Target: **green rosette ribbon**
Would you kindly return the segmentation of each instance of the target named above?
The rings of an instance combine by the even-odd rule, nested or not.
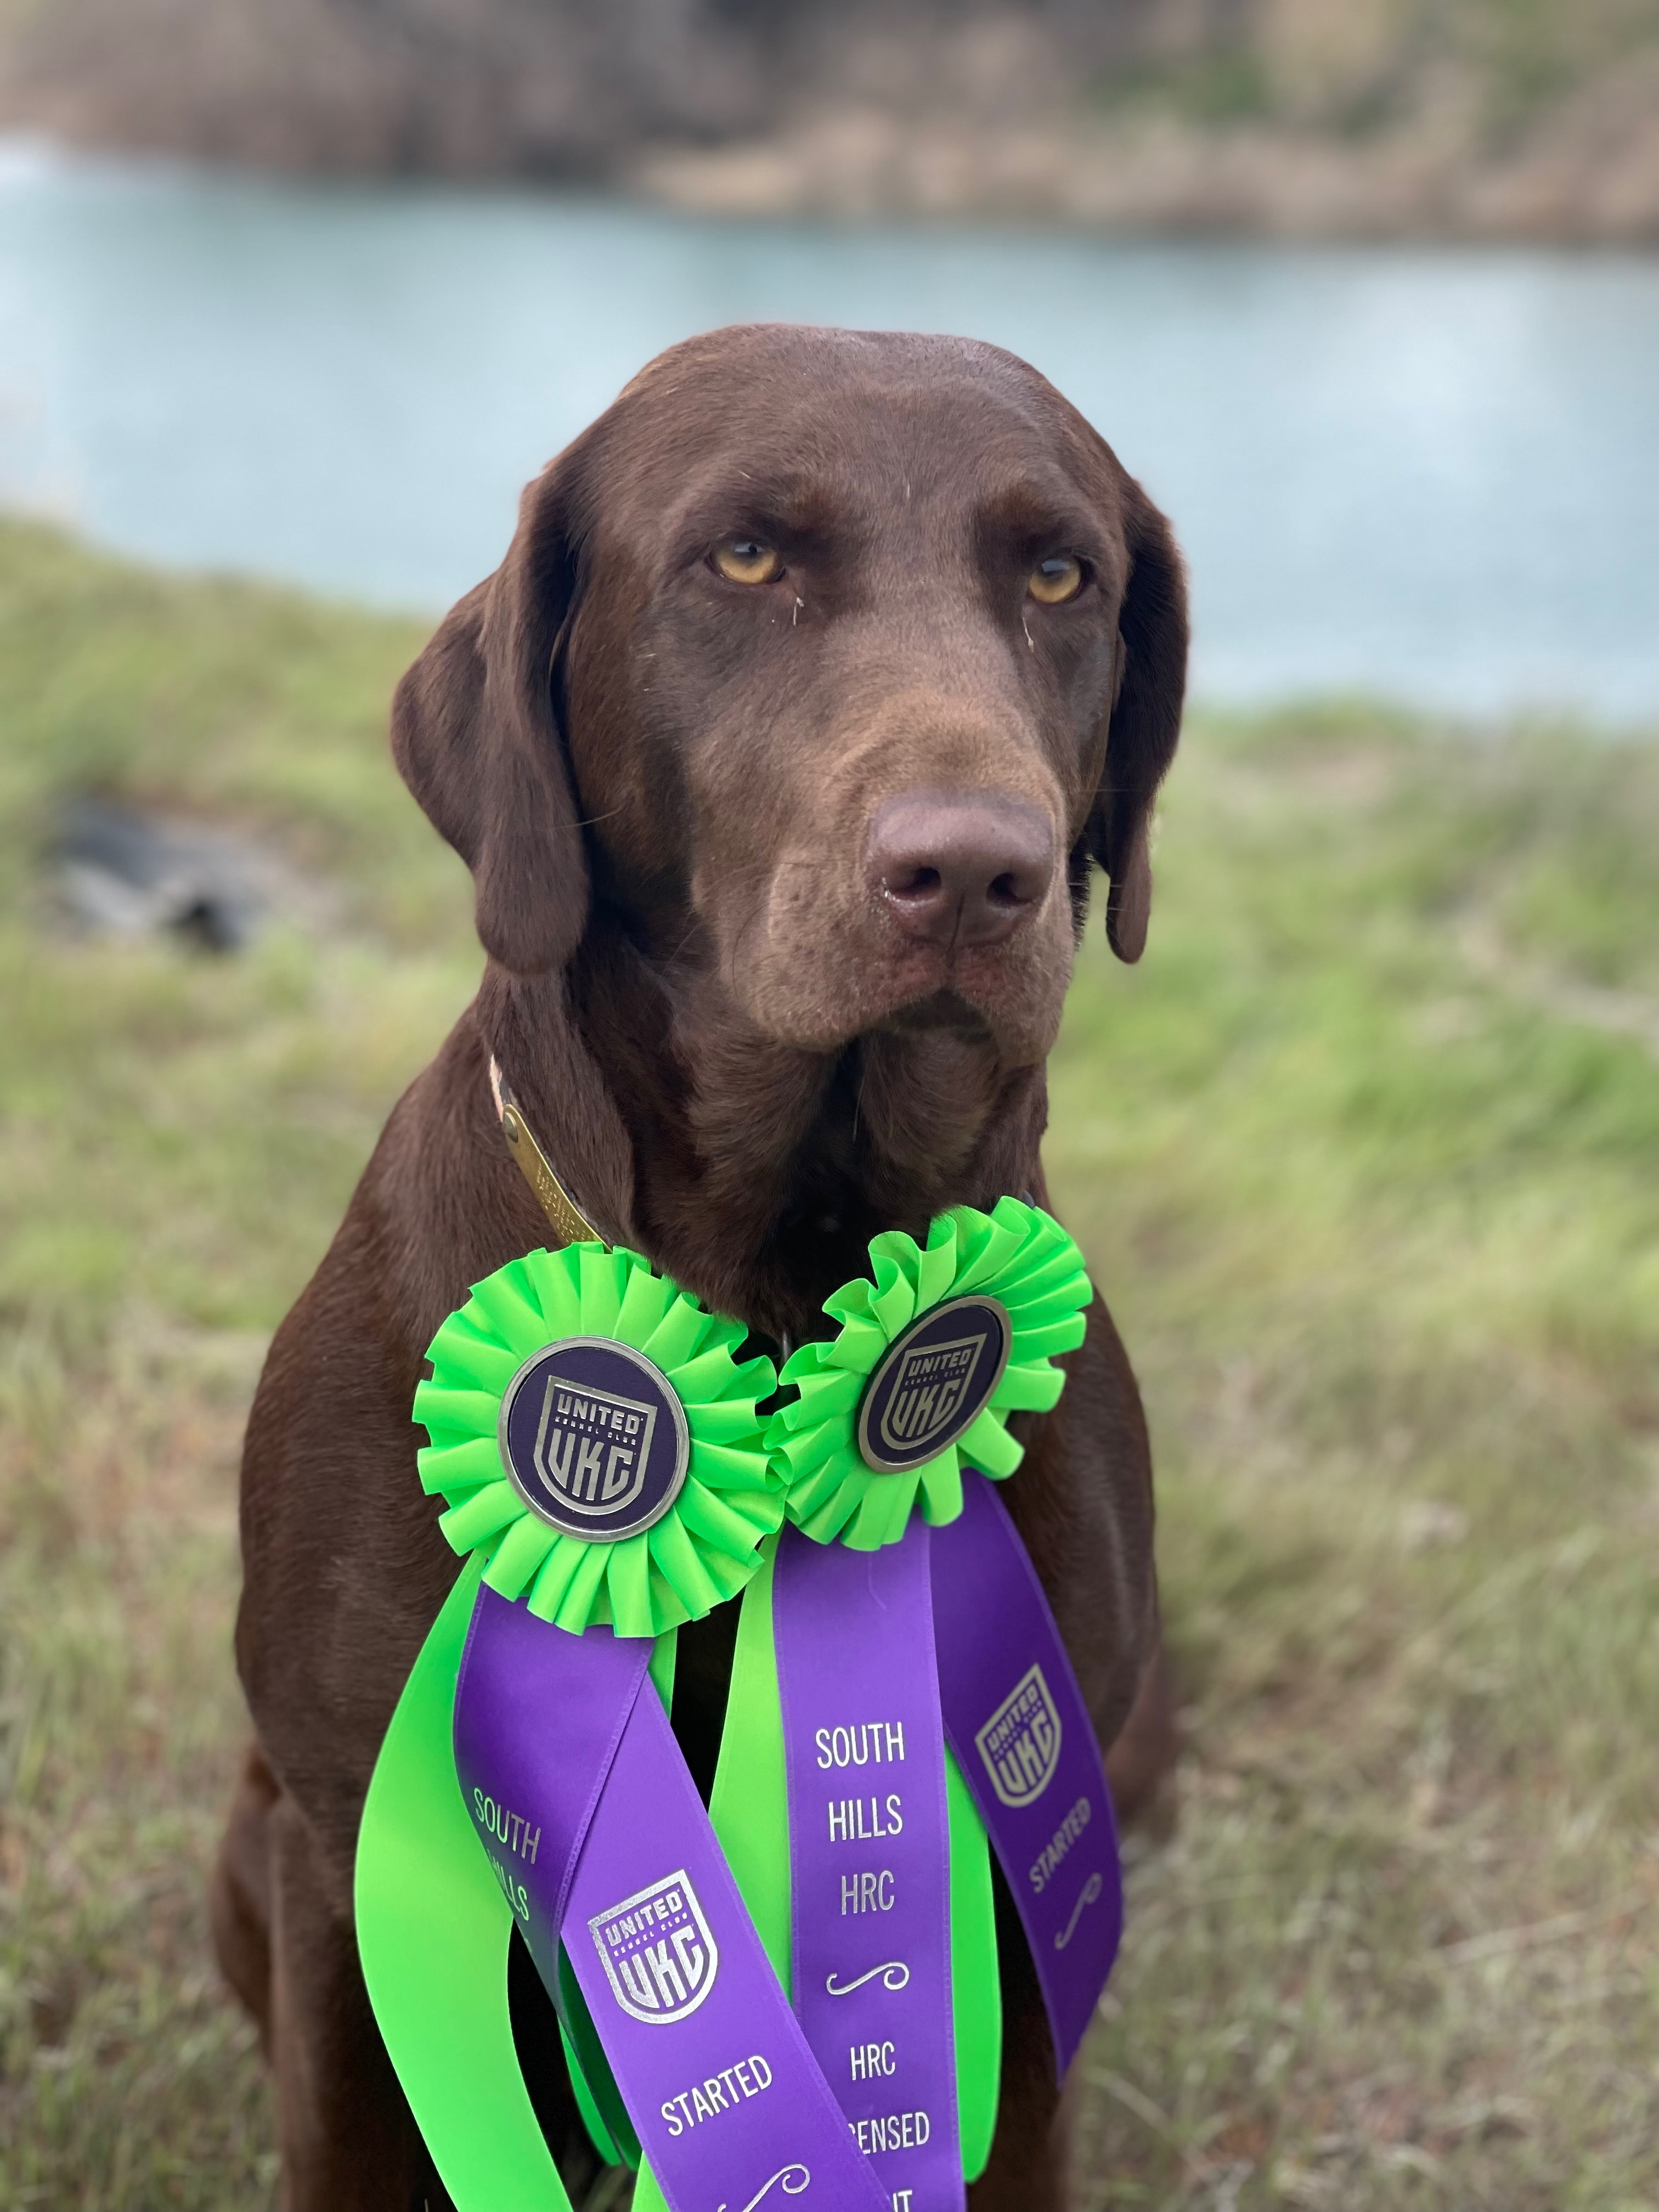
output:
[[[447,1501],[438,1525],[456,1553],[483,1555],[484,1583],[510,1601],[526,1595],[529,1612],[574,1633],[608,1622],[620,1637],[653,1638],[704,1614],[744,1588],[760,1563],[760,1545],[783,1521],[781,1481],[770,1469],[756,1407],[775,1390],[775,1368],[763,1356],[740,1362],[734,1356],[746,1333],[741,1322],[710,1313],[630,1250],[586,1243],[514,1260],[474,1287],[466,1304],[442,1324],[428,1351],[434,1374],[417,1388],[413,1411],[431,1440],[417,1456],[422,1489]],[[502,1397],[518,1369],[549,1344],[573,1335],[611,1339],[640,1352],[662,1372],[684,1408],[691,1443],[687,1476],[671,1509],[648,1529],[616,1541],[588,1541],[556,1530],[530,1509],[502,1468],[496,1433]]]
[[[946,1525],[962,1511],[961,1465],[965,1462],[996,1480],[1006,1479],[1020,1463],[1024,1448],[1007,1432],[1006,1416],[1014,1410],[1050,1411],[1060,1395],[1066,1378],[1054,1358],[1082,1344],[1092,1288],[1082,1255],[1073,1240],[1046,1211],[1005,1196],[989,1215],[963,1206],[934,1218],[924,1248],[902,1231],[880,1234],[869,1245],[874,1279],[860,1276],[826,1299],[823,1310],[842,1326],[834,1339],[803,1345],[787,1362],[781,1378],[799,1395],[771,1416],[765,1439],[785,1486],[787,1517],[817,1541],[842,1540],[854,1549],[875,1550],[902,1537],[917,1500],[929,1525]],[[935,1456],[905,1473],[877,1472],[866,1463],[857,1443],[858,1408],[872,1375],[898,1335],[933,1306],[971,1293],[997,1299],[1007,1311],[1012,1331],[1007,1365],[973,1425]]]

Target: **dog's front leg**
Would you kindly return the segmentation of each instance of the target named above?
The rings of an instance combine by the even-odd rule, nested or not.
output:
[[[998,1916],[1003,2011],[1003,2057],[997,2124],[987,2170],[968,2191],[969,2212],[1060,2212],[1066,2203],[1066,2162],[1060,2096],[1052,2076],[1049,2033],[1039,1988],[1023,1933],[1006,1897],[1000,1895]]]
[[[293,1798],[284,1791],[268,1811],[270,1922],[270,2051],[276,2092],[283,2212],[447,2212],[449,2200],[440,2191],[374,2021],[363,1981],[351,1919],[338,1909],[316,1835]]]

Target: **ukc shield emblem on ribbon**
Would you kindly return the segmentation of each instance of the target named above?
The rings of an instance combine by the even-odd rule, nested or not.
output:
[[[1034,1664],[975,1735],[975,1744],[999,1800],[1016,1810],[1035,1802],[1048,1786],[1057,1769],[1061,1743],[1061,1723],[1040,1666]]]
[[[589,1919],[590,1931],[616,1999],[628,2016],[648,2025],[666,2025],[686,2018],[702,2004],[714,1985],[719,1965],[718,1947],[694,1888],[682,1869]]]

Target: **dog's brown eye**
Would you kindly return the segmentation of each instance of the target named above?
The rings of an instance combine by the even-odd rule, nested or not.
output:
[[[783,562],[775,549],[759,541],[740,538],[724,542],[715,549],[712,558],[718,572],[732,581],[748,586],[766,585],[777,580],[783,572]]]
[[[1082,587],[1085,575],[1081,562],[1072,556],[1052,556],[1034,568],[1026,583],[1029,594],[1044,605],[1060,605],[1075,597]]]

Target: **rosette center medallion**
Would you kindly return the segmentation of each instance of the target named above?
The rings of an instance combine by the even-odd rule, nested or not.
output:
[[[666,1376],[645,1354],[613,1340],[575,1335],[542,1348],[520,1368],[503,1394],[497,1435],[503,1467],[526,1506],[553,1528],[587,1541],[616,1542],[653,1528],[670,1509],[684,1485],[691,1442],[684,1410]]]
[[[975,1296],[948,1300],[931,1310],[900,1334],[876,1368],[862,1398],[857,1427],[857,1445],[866,1465],[877,1473],[908,1473],[934,1457],[965,1434],[989,1401],[1007,1365],[1013,1329],[1008,1311],[996,1297]]]

